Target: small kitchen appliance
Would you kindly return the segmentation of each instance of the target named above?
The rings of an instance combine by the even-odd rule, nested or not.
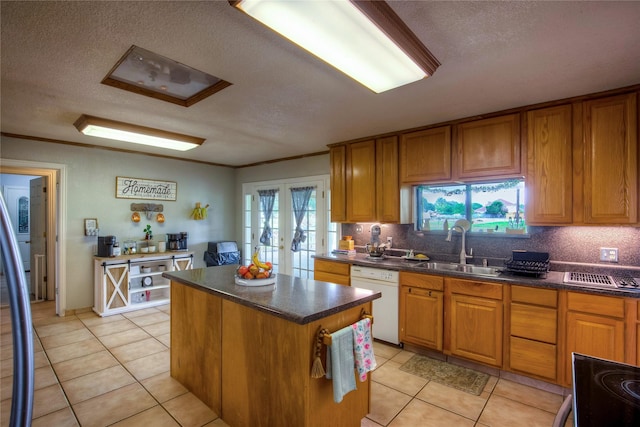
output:
[[[188,243],[187,245],[188,233],[186,232],[182,232],[178,233],[167,233],[167,249],[171,251],[175,251],[188,250]]]
[[[187,240],[188,236],[188,233],[186,232],[181,232],[180,235],[179,246],[179,250],[188,250]]]
[[[380,259],[383,258],[383,255],[386,249],[386,244],[380,244],[373,242],[375,243],[368,243],[365,245],[365,249],[370,258],[376,258]]]
[[[179,233],[168,233],[167,236],[167,246],[169,250],[174,251],[179,250],[180,248],[180,244],[181,234]]]
[[[115,255],[113,249],[116,242],[116,237],[111,235],[107,236],[99,236],[98,239],[97,256],[102,257],[111,257]]]

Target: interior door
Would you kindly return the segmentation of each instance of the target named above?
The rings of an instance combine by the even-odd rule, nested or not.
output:
[[[46,208],[47,204],[46,181],[46,177],[38,177],[30,181],[30,207],[29,211],[31,231],[30,234],[30,257],[32,269],[30,276],[32,293],[34,292],[37,300],[42,299],[46,299],[46,286],[45,286],[47,274],[46,237]]]
[[[30,271],[30,220],[29,207],[30,203],[29,190],[27,187],[10,186],[5,186],[3,192],[18,244],[21,257],[24,267],[25,272]]]

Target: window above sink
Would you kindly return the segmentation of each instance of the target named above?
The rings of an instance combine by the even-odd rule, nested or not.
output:
[[[472,223],[470,232],[503,235],[527,235],[527,229],[524,215],[525,201],[525,188],[523,179],[512,179],[510,180],[450,185],[420,185],[415,187],[416,207],[416,228],[423,231],[442,231],[450,227],[459,219],[466,219]]]

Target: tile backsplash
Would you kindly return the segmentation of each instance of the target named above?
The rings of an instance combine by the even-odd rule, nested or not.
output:
[[[466,236],[467,254],[472,247],[474,257],[469,263],[479,264],[486,258],[490,265],[502,265],[505,259],[510,257],[512,250],[521,250],[549,252],[553,270],[575,270],[579,267],[591,268],[614,269],[628,267],[640,269],[640,228],[628,227],[542,227],[528,226],[529,234],[524,236],[514,235],[473,233]],[[448,233],[444,231],[429,231],[425,232],[415,231],[413,224],[381,224],[380,242],[386,242],[388,236],[393,237],[393,248],[398,250],[397,255],[402,255],[402,251],[411,249],[427,254],[430,258],[443,261],[457,262],[461,246],[461,235],[457,232],[453,233],[451,242],[444,241]],[[352,235],[356,246],[362,246],[371,241],[370,231],[371,223],[342,224],[342,235]],[[619,263],[611,263],[599,261],[600,247],[619,248]]]

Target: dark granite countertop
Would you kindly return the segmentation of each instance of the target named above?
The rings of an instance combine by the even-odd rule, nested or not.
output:
[[[249,287],[235,284],[234,277],[237,265],[226,265],[181,271],[163,273],[163,277],[257,310],[263,311],[299,324],[306,324],[376,299],[381,298],[381,293],[368,290],[355,288],[308,279],[304,279],[277,273],[276,283],[272,285]]]
[[[385,258],[372,260],[365,254],[358,253],[354,256],[335,254],[326,254],[316,255],[315,258],[346,263],[356,265],[393,270],[400,271],[410,271],[424,274],[435,275],[488,282],[497,282],[555,289],[562,289],[602,295],[625,297],[640,298],[640,289],[602,289],[563,283],[564,272],[550,271],[543,277],[538,277],[514,274],[509,272],[503,272],[497,277],[450,271],[427,269],[418,266],[419,262],[413,261],[408,261],[401,257],[394,257],[390,256]]]

